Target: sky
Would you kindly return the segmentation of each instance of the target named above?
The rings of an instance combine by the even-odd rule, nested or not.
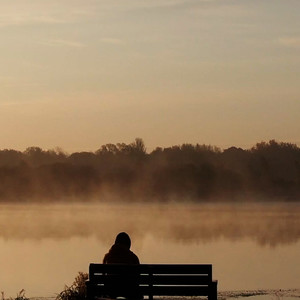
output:
[[[107,143],[131,142],[137,137],[142,137],[148,150],[185,143],[214,145],[224,149],[231,146],[249,148],[261,141],[275,140],[300,144],[300,0],[81,0],[0,0],[0,149],[14,149],[24,151],[27,147],[36,146],[46,149],[60,147],[68,152],[83,151],[95,151]]]

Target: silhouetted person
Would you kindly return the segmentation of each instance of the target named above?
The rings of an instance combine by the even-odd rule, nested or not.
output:
[[[114,245],[111,248],[108,253],[104,255],[103,262],[105,264],[122,264],[135,265],[140,264],[138,257],[130,250],[131,242],[129,235],[124,232],[122,232],[117,235]],[[125,274],[119,274],[115,281],[111,280],[107,286],[109,290],[109,297],[114,298],[118,296],[122,296],[127,298],[131,300],[135,300],[142,299],[142,296],[139,295],[138,288],[138,279],[139,275],[136,271],[132,271]]]
[[[130,238],[128,234],[124,232],[120,232],[117,236],[114,244],[109,251],[104,257],[103,262],[105,264],[111,264],[115,263],[128,264],[139,264],[139,260],[137,256],[130,250],[131,242]]]

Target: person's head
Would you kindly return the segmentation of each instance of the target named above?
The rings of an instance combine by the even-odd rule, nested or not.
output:
[[[129,249],[130,249],[131,243],[131,242],[130,238],[128,234],[124,232],[122,232],[118,234],[115,240],[115,244],[123,245],[124,246],[128,248]]]

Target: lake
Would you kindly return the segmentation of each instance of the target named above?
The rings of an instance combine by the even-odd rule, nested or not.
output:
[[[141,263],[213,263],[213,277],[219,280],[218,290],[286,289],[299,288],[300,268],[300,205],[295,203],[285,204],[190,204],[167,203],[169,204],[127,204],[80,204],[40,205],[36,204],[20,205],[0,204],[0,291],[4,291],[5,297],[14,296],[22,289],[26,289],[26,297],[51,297],[63,290],[65,284],[70,285],[79,271],[88,272],[89,262],[101,262],[104,255],[113,243],[117,233],[124,231],[128,232],[132,240],[132,250],[139,256]]]

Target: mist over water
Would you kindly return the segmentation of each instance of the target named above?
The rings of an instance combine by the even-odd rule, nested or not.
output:
[[[0,216],[1,238],[12,240],[27,239],[31,240],[54,239],[68,239],[76,237],[96,237],[101,243],[107,243],[118,231],[123,230],[130,232],[134,239],[142,239],[146,236],[151,235],[158,239],[174,241],[187,244],[210,242],[223,238],[232,241],[244,239],[249,239],[261,246],[268,246],[275,247],[282,244],[296,243],[300,238],[300,204],[295,203],[287,204],[197,204],[190,203],[181,204],[175,203],[171,204],[115,204],[35,205],[1,205]]]
[[[132,249],[139,257],[142,263],[213,263],[214,277],[219,280],[219,289],[226,290],[269,288],[293,288],[300,277],[300,269],[295,262],[300,261],[300,205],[295,203],[275,204],[195,204],[191,203],[147,204],[115,204],[40,205],[36,204],[22,205],[0,205],[0,263],[2,270],[0,277],[0,289],[12,296],[18,291],[24,288],[29,296],[50,296],[61,291],[65,284],[71,284],[78,271],[87,272],[89,263],[100,262],[112,244],[117,233],[121,231],[127,231],[132,239]],[[240,277],[246,279],[241,281]]]
[[[224,202],[259,201],[299,202],[300,196],[300,149],[297,145],[274,141],[262,142],[247,150],[233,147],[223,150],[211,145],[185,144],[164,148],[158,147],[148,154],[142,138],[136,138],[134,142],[128,144],[122,143],[102,145],[96,152],[76,152],[69,155],[58,149],[45,151],[38,147],[29,147],[23,152],[12,150],[0,150],[0,203],[10,202],[23,203],[32,202],[55,203],[62,203],[78,201],[93,202],[113,201],[120,199],[124,202],[130,203],[135,202],[166,202],[176,198],[179,203],[186,198],[198,203]]]

